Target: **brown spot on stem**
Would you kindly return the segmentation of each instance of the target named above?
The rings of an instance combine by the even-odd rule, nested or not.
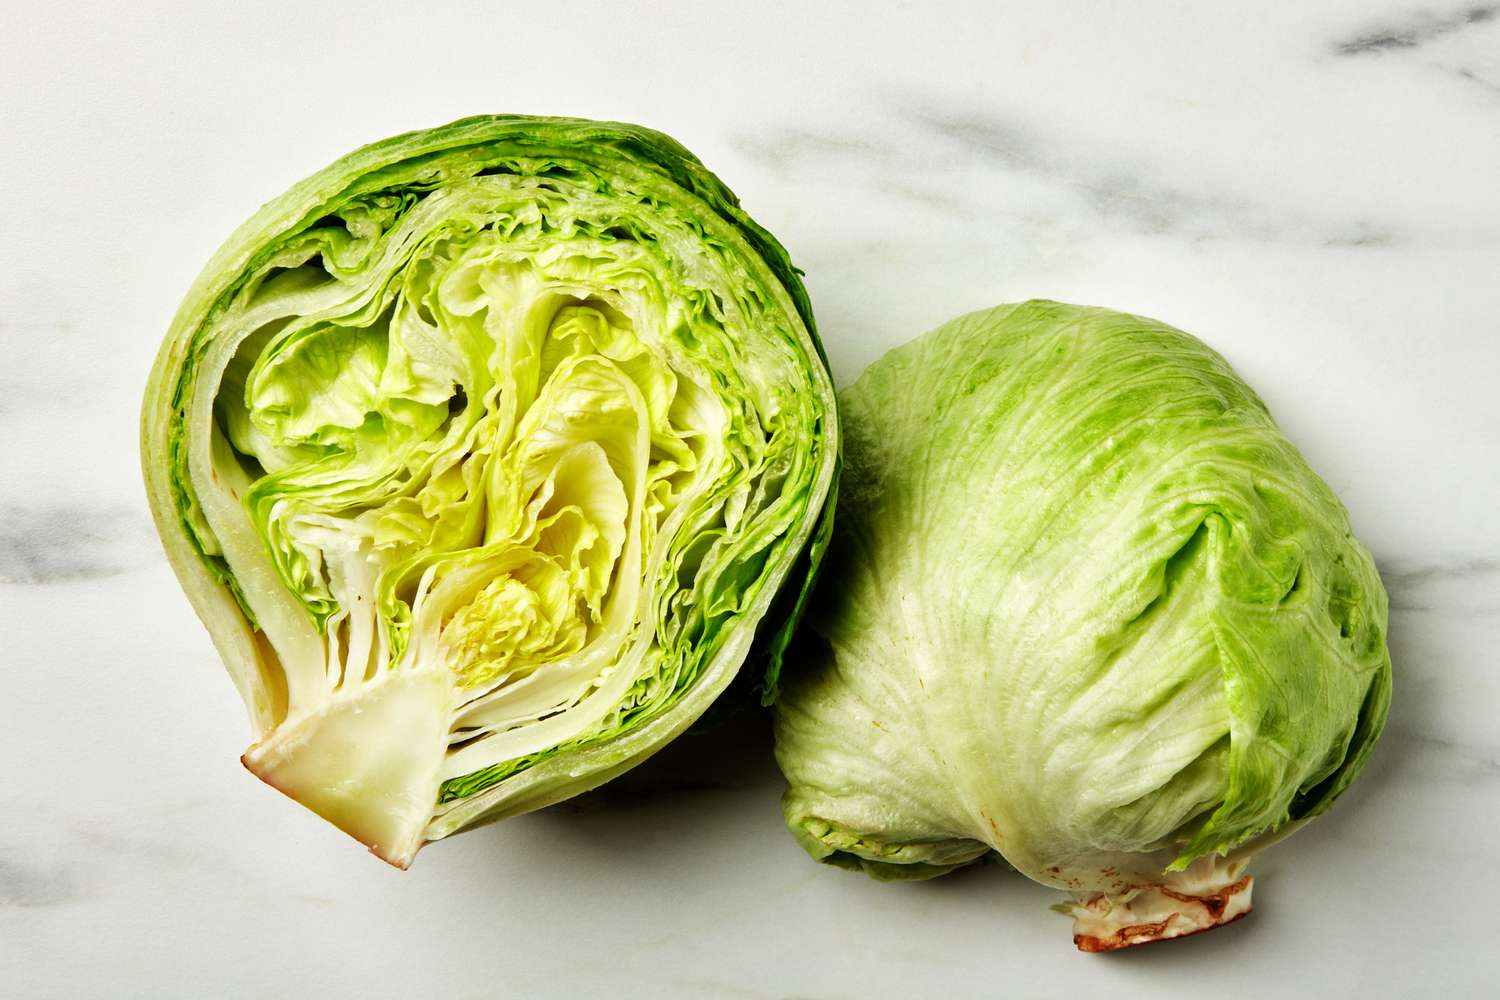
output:
[[[1161,932],[1165,930],[1175,915],[1171,915],[1159,922],[1128,925],[1105,937],[1086,935],[1074,935],[1075,946],[1081,951],[1092,953],[1111,952],[1130,947],[1170,940],[1177,940],[1227,926],[1247,916],[1249,909],[1228,920],[1168,937],[1163,937]]]

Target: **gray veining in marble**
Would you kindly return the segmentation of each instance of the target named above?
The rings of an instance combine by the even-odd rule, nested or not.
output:
[[[1443,563],[1434,563],[1399,569],[1382,568],[1382,579],[1387,588],[1393,612],[1416,612],[1500,616],[1500,558],[1479,557]]]
[[[1500,5],[1486,4],[1461,7],[1442,12],[1429,10],[1408,13],[1335,44],[1331,50],[1339,57],[1417,58],[1425,66],[1480,90],[1492,98],[1500,95]]]
[[[153,557],[156,540],[149,518],[138,509],[82,506],[65,502],[31,505],[0,501],[0,583],[38,584],[110,576],[136,569]]]
[[[1387,25],[1339,42],[1335,47],[1337,54],[1345,56],[1360,56],[1397,50],[1417,49],[1436,39],[1491,21],[1500,11],[1500,5],[1474,5],[1448,13],[1421,12],[1397,19]]]

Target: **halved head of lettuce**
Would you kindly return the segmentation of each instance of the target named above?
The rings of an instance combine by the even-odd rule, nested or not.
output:
[[[1382,729],[1391,693],[1386,597],[1370,555],[1353,536],[1345,509],[1279,430],[1260,399],[1219,356],[1193,337],[1154,321],[1100,309],[1031,301],[965,316],[883,357],[841,395],[847,462],[829,561],[809,614],[807,658],[777,705],[777,758],[789,781],[784,818],[805,849],[824,861],[890,879],[931,877],[997,852],[1029,878],[1074,893],[1075,941],[1089,951],[1184,935],[1231,921],[1249,910],[1248,857],[1326,809],[1355,779]]]
[[[834,395],[806,296],[785,252],[689,152],[659,133],[623,124],[508,116],[478,118],[390,139],[352,153],[266,206],[221,248],[183,304],[159,356],[144,404],[143,467],[157,523],[175,571],[211,633],[248,707],[255,738],[243,761],[252,771],[404,868],[423,842],[572,796],[626,770],[686,728],[733,679],[758,635],[774,670],[827,536],[838,452]]]

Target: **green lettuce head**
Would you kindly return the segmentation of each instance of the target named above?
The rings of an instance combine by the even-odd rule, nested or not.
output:
[[[1355,779],[1382,729],[1391,693],[1386,596],[1369,553],[1353,538],[1345,509],[1277,428],[1261,401],[1216,354],[1192,337],[1150,319],[1048,302],[1031,302],[968,315],[886,355],[841,396],[847,464],[824,584],[813,598],[806,663],[777,703],[777,758],[790,783],[783,806],[789,829],[814,857],[884,879],[930,878],[996,852],[1030,879],[1074,893],[1075,941],[1084,950],[1103,950],[1205,930],[1243,915],[1251,905],[1247,858],[1326,809]]]
[[[644,128],[583,120],[483,117],[383,141],[350,154],[265,207],[220,250],[187,297],[163,346],[144,401],[143,466],[155,517],[171,561],[248,706],[255,740],[243,759],[250,770],[404,868],[423,842],[545,805],[596,786],[640,761],[686,728],[733,679],[759,635],[773,674],[827,536],[838,454],[835,402],[806,295],[782,247],[743,212],[733,194],[675,141]]]

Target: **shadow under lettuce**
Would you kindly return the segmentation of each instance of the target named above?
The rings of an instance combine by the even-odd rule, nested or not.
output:
[[[704,792],[780,785],[783,780],[774,760],[770,712],[748,707],[716,715],[675,739],[638,766],[598,788],[544,809],[542,815],[588,814],[607,809],[623,809]]]

